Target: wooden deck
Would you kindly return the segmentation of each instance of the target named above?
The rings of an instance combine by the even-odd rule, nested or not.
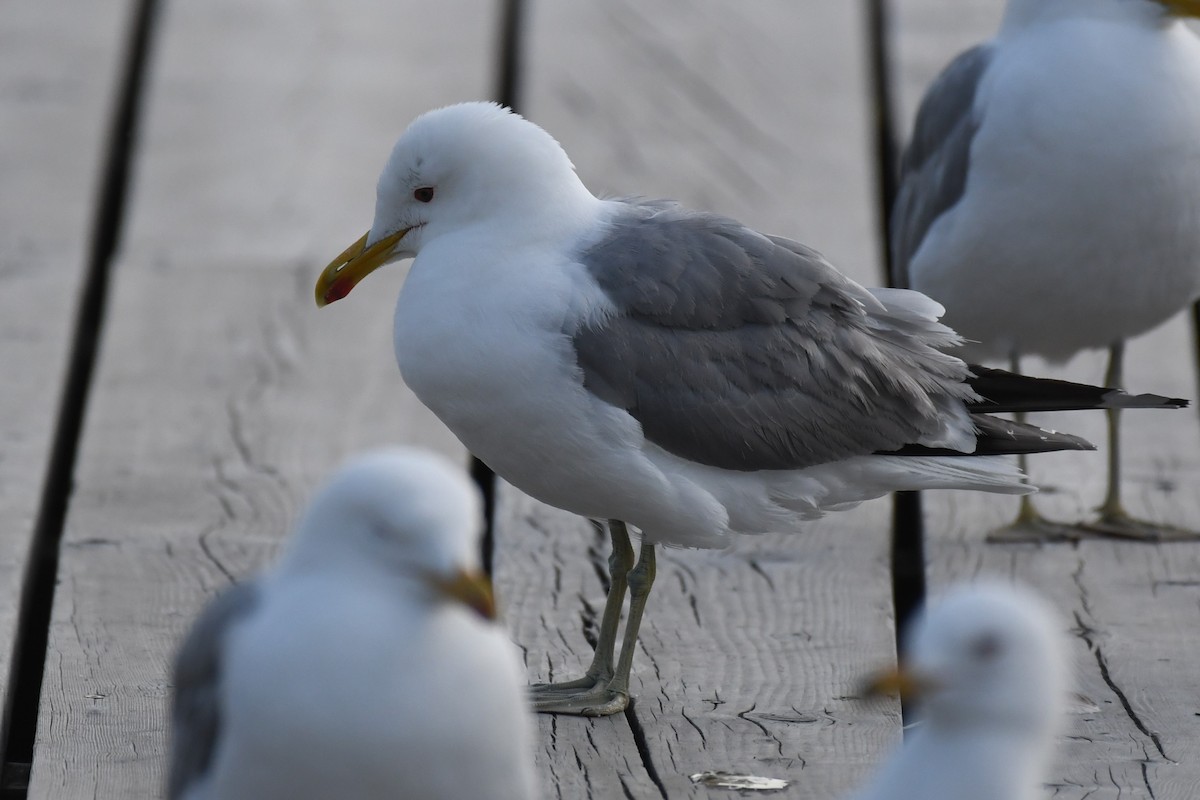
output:
[[[396,135],[421,110],[501,92],[502,8],[520,3],[373,1],[12,0],[0,21],[0,277],[0,356],[10,376],[0,397],[0,678],[4,696],[4,798],[148,798],[162,796],[169,663],[176,641],[211,594],[266,563],[315,482],[349,452],[374,444],[411,441],[467,457],[401,384],[391,359],[391,310],[403,269],[372,276],[373,289],[317,313],[310,290],[320,267],[371,222],[375,177]],[[518,108],[558,137],[593,190],[676,198],[812,244],[860,281],[883,282],[866,2],[671,0],[526,0],[513,87]],[[624,715],[599,720],[541,717],[539,761],[547,799],[725,797],[731,792],[694,783],[691,775],[714,770],[787,779],[782,798],[834,798],[852,789],[899,739],[899,704],[854,697],[860,676],[895,659],[887,500],[817,522],[805,536],[746,539],[727,552],[670,551],[662,560],[635,667],[636,705]],[[925,498],[930,583],[934,588],[985,573],[1017,576],[1046,592],[1073,624],[1079,696],[1053,777],[1055,797],[1190,800],[1200,791],[1200,544],[990,545],[983,535],[1014,511],[1014,501],[946,492]],[[605,549],[583,522],[500,488],[493,565],[507,620],[534,680],[582,668],[601,603]],[[1129,502],[1136,513],[1200,529],[1200,423],[1191,412],[1127,415]],[[892,85],[905,126],[922,89],[951,54],[994,29],[1001,0],[891,0]],[[1196,381],[1188,324],[1181,318],[1130,345],[1128,382],[1140,389],[1194,397]],[[1036,459],[1034,479],[1052,490],[1038,502],[1057,517],[1083,516],[1102,495],[1102,455],[1070,454]],[[1081,413],[1056,424],[1103,442],[1103,417]],[[1100,380],[1099,354],[1072,362],[1069,376]]]

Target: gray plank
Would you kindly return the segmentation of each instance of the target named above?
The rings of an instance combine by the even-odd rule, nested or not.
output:
[[[117,271],[68,522],[53,616],[30,797],[44,798],[161,796],[169,660],[179,636],[212,592],[252,571],[270,557],[315,482],[352,449],[405,440],[461,454],[454,439],[403,389],[391,353],[390,312],[403,270],[378,275],[373,288],[342,305],[317,312],[311,287],[323,263],[370,224],[374,181],[394,138],[411,117],[431,106],[486,93],[492,19],[467,1],[440,4],[339,2],[245,4],[226,0],[212,3],[171,3],[165,8],[138,157],[129,227]],[[401,48],[397,31],[421,31]]]
[[[64,384],[77,306],[89,256],[89,238],[102,171],[101,158],[121,65],[121,46],[131,4],[122,0],[104,0],[79,8],[68,0],[20,0],[6,5],[0,29],[0,172],[4,177],[4,191],[0,193],[0,273],[6,288],[0,295],[0,359],[8,375],[0,401],[0,554],[0,707],[8,709],[12,701],[10,674],[20,595],[46,476]]]
[[[853,4],[765,3],[731,14],[726,3],[545,2],[533,4],[522,111],[560,139],[588,186],[600,193],[674,197],[692,206],[725,212],[765,231],[798,238],[821,249],[856,278],[879,283],[862,46],[864,27]],[[890,703],[864,704],[847,698],[860,673],[893,659],[886,551],[888,508],[885,500],[824,520],[803,537],[766,536],[739,543],[728,553],[670,551],[662,558],[634,669],[635,708],[626,720],[592,722],[541,716],[545,749],[539,756],[548,796],[627,796],[660,797],[655,776],[670,797],[722,796],[725,791],[692,785],[690,774],[716,769],[791,779],[786,797],[834,797],[856,784],[898,734],[897,708]],[[587,525],[508,492],[499,532],[499,588],[517,601],[515,638],[526,648],[531,680],[582,672],[592,651],[586,639],[604,597],[596,570],[606,570],[607,544],[594,539]]]
[[[873,200],[874,182],[864,58],[865,34],[860,9],[817,2],[764,1],[733,13],[720,1],[639,3],[624,1],[604,3],[534,2],[530,10],[531,37],[523,111],[555,134],[574,161],[583,181],[595,192],[670,197],[688,205],[731,215],[762,231],[797,239],[818,249],[843,271],[871,285],[880,284],[880,254]]]
[[[962,494],[927,497],[931,584],[935,589],[982,574],[1011,576],[1041,590],[1058,608],[1071,629],[1078,690],[1085,698],[1073,703],[1070,731],[1062,741],[1050,781],[1059,798],[1191,798],[1200,782],[1200,762],[1197,753],[1196,662],[1200,655],[1195,636],[1200,543],[1151,545],[1091,540],[1077,545],[1001,545],[984,543],[985,532],[1010,521],[1016,501]],[[1194,411],[1174,413],[1127,413],[1123,421],[1125,498],[1131,514],[1200,530],[1200,424]],[[974,0],[950,16],[941,4],[924,0],[902,0],[896,4],[902,106],[909,123],[923,88],[954,53],[994,32],[1003,3]],[[1126,381],[1133,388],[1187,397],[1194,394],[1193,360],[1187,323],[1183,315],[1128,344]],[[1031,478],[1045,489],[1035,502],[1053,520],[1086,518],[1104,496],[1104,450],[1098,453],[1040,455],[1030,466]],[[1064,366],[1029,359],[1027,371],[1093,382],[1103,379],[1105,355],[1084,352]],[[1103,414],[1083,412],[1069,415],[1040,415],[1039,421],[1085,436],[1103,446],[1106,434]]]
[[[659,564],[659,594],[643,628],[642,645],[646,666],[638,674],[638,716],[645,731],[651,756],[671,797],[709,797],[717,792],[693,784],[689,776],[711,770],[783,779],[792,785],[779,796],[801,798],[841,797],[860,784],[898,738],[899,715],[894,703],[885,699],[863,700],[858,692],[865,676],[892,662],[891,602],[887,564],[886,514],[872,513],[883,505],[844,521],[836,517],[812,524],[801,539],[782,534],[743,539],[727,552],[669,551]]]

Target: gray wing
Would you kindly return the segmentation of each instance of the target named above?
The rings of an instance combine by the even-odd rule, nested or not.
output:
[[[209,604],[196,621],[179,649],[174,666],[174,694],[172,706],[172,734],[168,797],[173,800],[184,797],[186,791],[203,777],[210,766],[220,730],[219,697],[223,650],[227,635],[233,626],[252,612],[259,600],[259,589],[257,583],[246,583],[229,588]]]
[[[978,85],[993,57],[993,45],[981,44],[960,54],[938,77],[924,96],[916,119],[912,138],[901,160],[899,186],[891,220],[893,285],[904,287],[910,286],[909,265],[927,233],[939,216],[954,206],[964,194],[967,179],[971,144],[979,125],[974,105]]]
[[[972,395],[964,384],[965,364],[935,349],[953,340],[953,333],[912,309],[934,303],[908,291],[874,294],[841,275],[815,251],[786,239],[764,236],[726,217],[689,212],[672,205],[640,203],[619,214],[602,240],[586,249],[579,258],[619,310],[614,317],[572,333],[575,350],[587,390],[636,417],[648,439],[671,453],[708,465],[737,470],[793,469],[878,451],[895,450],[939,429],[945,401]],[[909,307],[888,311],[888,297],[897,301],[907,296]]]

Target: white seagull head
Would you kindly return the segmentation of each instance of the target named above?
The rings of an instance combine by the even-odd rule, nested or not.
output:
[[[576,176],[572,163],[557,141],[541,128],[494,102],[469,102],[433,110],[416,118],[397,141],[378,181],[375,215],[371,230],[340,255],[324,270],[315,290],[318,307],[342,298],[370,272],[392,261],[417,256],[422,247],[448,233],[457,233],[478,225],[493,225],[489,237],[495,241],[497,230],[521,230],[523,235],[554,234],[539,224],[552,227],[556,220],[573,220],[572,208],[584,209],[596,200]]]
[[[1028,591],[997,583],[983,583],[955,588],[916,620],[909,642],[907,662],[897,674],[883,677],[882,684],[911,693],[917,701],[923,725],[957,731],[1008,732],[1039,743],[1054,735],[1062,717],[1068,674],[1062,634],[1055,615],[1040,599]]]
[[[479,537],[483,522],[480,494],[463,471],[435,453],[411,448],[388,448],[353,457],[336,472],[316,494],[278,566],[281,573],[344,566],[352,570],[382,569],[391,574],[411,577],[416,585],[429,588],[428,597],[461,601],[489,619],[493,614],[490,585],[480,571]]]

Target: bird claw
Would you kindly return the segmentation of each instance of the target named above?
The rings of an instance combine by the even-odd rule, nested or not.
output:
[[[985,539],[989,543],[1006,544],[1076,542],[1087,539],[1114,539],[1150,543],[1189,541],[1200,541],[1200,532],[1186,529],[1171,525],[1150,522],[1134,518],[1122,512],[1105,514],[1102,510],[1100,517],[1093,521],[1070,523],[1052,522],[1040,516],[1022,516],[1009,525],[990,532]]]
[[[1158,523],[1137,519],[1123,512],[1113,513],[1102,512],[1100,517],[1094,521],[1079,523],[1078,527],[1081,532],[1080,538],[1108,538],[1149,543],[1192,541],[1200,540],[1200,532],[1168,524]]]
[[[630,699],[628,692],[612,686],[610,680],[599,680],[587,676],[574,681],[551,684],[536,684],[530,687],[534,709],[540,713],[554,713],[593,717],[606,716],[622,712],[627,708]]]

